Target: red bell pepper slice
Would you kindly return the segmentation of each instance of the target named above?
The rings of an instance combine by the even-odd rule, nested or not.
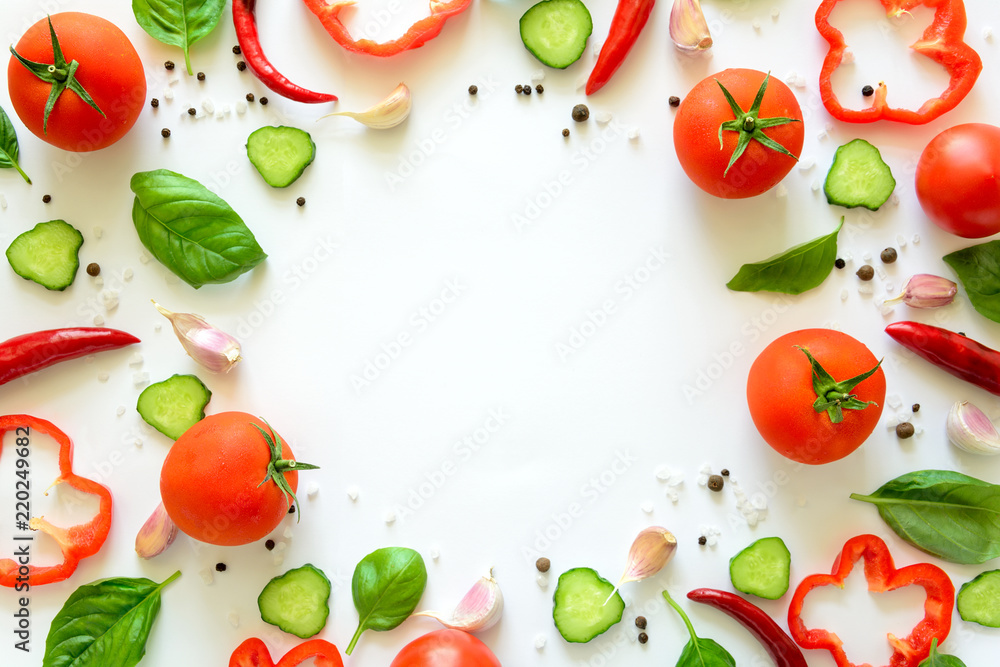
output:
[[[393,56],[404,51],[417,48],[439,34],[448,18],[462,12],[471,5],[472,0],[430,0],[430,15],[414,23],[403,36],[391,41],[381,43],[368,39],[356,39],[352,37],[340,18],[340,14],[345,8],[355,4],[355,0],[304,0],[305,4],[319,19],[326,30],[336,42],[349,51],[383,57]]]
[[[100,502],[98,513],[88,522],[67,528],[55,526],[42,517],[30,518],[28,525],[33,530],[39,530],[53,537],[59,545],[63,558],[63,563],[52,566],[37,566],[7,558],[0,560],[0,585],[23,590],[22,586],[40,585],[65,580],[74,572],[80,560],[93,555],[99,551],[108,536],[112,514],[112,495],[106,487],[92,480],[74,474],[72,468],[73,447],[70,438],[62,431],[48,421],[26,415],[0,415],[0,438],[9,431],[15,431],[18,437],[30,437],[32,432],[45,434],[53,438],[60,447],[58,461],[60,475],[52,485],[64,483],[81,492],[97,496]]]
[[[264,642],[260,638],[253,637],[246,640],[237,647],[232,654],[229,663],[229,667],[296,667],[310,658],[314,659],[314,667],[343,667],[339,649],[329,642],[319,639],[315,639],[304,642],[293,648],[282,657],[277,664],[273,662],[272,658]]]
[[[830,651],[839,667],[857,667],[847,657],[840,638],[833,632],[822,629],[808,629],[800,617],[805,596],[816,587],[832,585],[842,588],[857,561],[863,558],[865,575],[870,592],[887,592],[910,585],[922,586],[926,593],[924,617],[906,638],[899,639],[890,632],[887,636],[893,651],[889,667],[915,667],[928,656],[934,639],[942,643],[949,633],[955,600],[955,588],[948,575],[941,568],[929,563],[920,563],[896,569],[891,555],[885,542],[875,535],[865,534],[849,539],[834,562],[831,575],[817,574],[806,577],[798,586],[789,605],[788,620],[790,634],[801,647],[807,649],[824,649]]]
[[[847,122],[864,123],[883,119],[912,124],[924,124],[952,109],[970,92],[982,69],[982,62],[977,52],[963,41],[967,22],[963,0],[880,0],[890,17],[897,17],[920,5],[934,9],[934,18],[919,40],[910,46],[914,51],[939,63],[950,75],[949,87],[938,97],[928,100],[916,111],[888,106],[886,85],[880,82],[875,92],[872,106],[859,110],[844,108],[833,91],[832,74],[842,62],[847,47],[843,34],[829,23],[830,13],[841,0],[822,0],[815,16],[816,27],[830,46],[824,61],[820,76],[820,95],[826,109],[836,118]]]

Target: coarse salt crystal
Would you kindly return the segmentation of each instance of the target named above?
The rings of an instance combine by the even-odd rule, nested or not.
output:
[[[773,6],[770,11],[770,15],[773,20],[777,20],[779,18],[780,14],[780,7],[776,6]]]
[[[842,288],[840,295],[841,301],[846,301],[848,297],[848,291],[845,287],[843,290]]]
[[[668,491],[666,495],[669,500],[674,504],[678,503],[679,499],[679,494],[675,491]]]
[[[283,551],[287,548],[287,544],[284,542],[278,542],[275,546],[275,551],[279,553]]]
[[[206,114],[214,114],[216,108],[213,100],[207,98],[203,100],[201,105]]]
[[[697,477],[697,482],[699,486],[706,486],[708,481],[709,476],[703,473]]]
[[[142,438],[138,437],[137,437],[133,440],[133,444],[136,448],[140,448],[143,446],[144,442]]]
[[[207,585],[213,584],[214,579],[214,575],[211,569],[206,567],[206,568],[201,569],[199,573],[203,581]]]
[[[869,295],[873,293],[874,289],[870,281],[861,281],[858,285],[858,293],[863,294]]]
[[[660,481],[666,481],[670,478],[671,472],[670,468],[665,465],[660,465],[662,466],[658,467],[655,473],[656,479]]]
[[[140,263],[144,264],[144,265],[149,263],[150,259],[150,257],[144,253],[139,257]]]
[[[104,308],[109,311],[115,310],[119,304],[119,299],[117,291],[106,289],[102,291],[101,296]]]
[[[174,99],[174,93],[171,89],[167,89],[163,91],[163,96],[165,100],[170,101]]]
[[[653,512],[654,507],[652,502],[647,501],[641,504],[641,509],[644,513],[649,514]]]
[[[887,405],[893,409],[897,409],[902,406],[902,401],[901,397],[897,394],[893,394],[887,397]]]
[[[636,127],[630,127],[627,132],[627,139],[634,141],[638,139],[640,135],[640,130]]]
[[[913,234],[911,241],[914,245],[918,245],[920,243],[921,239],[919,235],[920,234]]]
[[[237,114],[242,115],[246,113],[248,109],[248,104],[244,101],[238,101],[236,105],[236,110]]]
[[[762,493],[756,493],[751,498],[751,504],[754,509],[759,510],[764,510],[768,508],[767,500],[766,496]]]
[[[761,22],[758,18],[754,18],[751,23],[752,27],[754,30],[759,32],[761,29]]]
[[[224,104],[222,108],[223,113],[226,115],[230,115],[232,111],[232,108],[230,104]]]
[[[135,388],[140,388],[146,386],[149,382],[149,374],[145,372],[138,372],[133,374],[133,384]]]
[[[545,636],[541,634],[537,634],[534,640],[534,645],[535,649],[541,651],[545,646],[547,641]]]
[[[876,267],[876,274],[880,280],[884,280],[886,279],[887,275],[886,271],[880,267]]]
[[[821,187],[821,183],[818,179],[814,179],[811,183],[810,187],[813,192],[817,192]]]
[[[828,133],[825,129],[816,134],[818,140],[823,141],[827,139],[828,137]]]
[[[104,317],[100,315],[96,315],[93,319],[94,326],[100,327],[104,325],[105,321]]]
[[[605,124],[611,121],[613,117],[612,112],[605,110],[599,110],[594,112],[593,116],[595,121],[601,124]]]
[[[284,554],[278,554],[273,557],[272,562],[274,566],[281,566],[284,562]]]
[[[890,281],[886,281],[884,284],[884,287],[887,293],[892,293],[895,291],[894,286],[894,282]]]
[[[92,230],[93,235],[96,239],[100,239],[103,235],[103,228],[99,226],[95,226]]]
[[[351,501],[356,501],[359,496],[359,488],[356,486],[350,486],[347,490],[347,495]]]
[[[290,539],[292,538],[294,533],[293,529],[289,526],[288,527],[287,525],[282,534],[285,539]]]
[[[4,211],[7,207],[7,201],[4,195],[0,194],[0,209],[4,209]]]
[[[158,322],[156,323],[155,323],[153,328],[155,332],[160,332],[162,329],[162,324]]]
[[[96,287],[103,287],[104,283],[104,278],[101,276],[95,276],[93,282]]]
[[[906,241],[905,237],[901,234],[897,234],[895,238],[896,244],[901,248],[905,247],[907,242]]]
[[[682,485],[684,482],[684,477],[682,472],[675,471],[671,476],[667,483],[669,487],[676,487]]]
[[[100,372],[97,377],[98,381],[103,383],[108,381],[110,376],[107,372]]]
[[[430,550],[430,556],[432,560],[437,561],[440,557],[440,551],[439,549],[435,547]]]
[[[144,362],[144,358],[140,353],[136,352],[129,358],[128,363],[129,366],[141,366]]]
[[[716,546],[718,542],[718,538],[714,535],[710,535],[712,536],[707,536],[707,537],[706,541],[708,546],[712,547]]]
[[[815,165],[815,160],[812,158],[805,158],[800,160],[798,166],[801,171],[805,172],[811,170]]]
[[[775,189],[775,197],[781,199],[787,197],[788,191],[786,187],[782,183],[778,183]]]
[[[384,520],[386,524],[393,524],[396,520],[397,517],[395,511],[389,509],[384,516]]]
[[[227,618],[231,626],[235,628],[239,627],[239,621],[240,619],[238,613],[234,611],[230,611]]]
[[[120,417],[124,415],[126,410],[125,406],[123,405],[119,405],[116,410],[116,415]]]
[[[705,461],[699,469],[699,472],[706,475],[711,474],[712,470],[711,464]]]
[[[532,73],[530,78],[532,82],[539,82],[545,80],[545,71],[542,69],[535,69]]]
[[[985,41],[992,41],[993,35],[993,31],[992,27],[988,26],[984,26],[982,29],[982,36]]]
[[[543,573],[539,573],[536,577],[536,582],[539,587],[543,589],[547,588],[549,583],[549,579],[547,575]]]
[[[855,60],[855,56],[854,52],[849,49],[845,49],[843,53],[841,63],[842,65],[847,64],[852,64]]]
[[[315,481],[311,481],[307,487],[307,497],[312,498],[316,496],[319,490],[319,485]]]
[[[134,272],[132,268],[126,268],[123,272],[122,277],[125,282],[130,282],[134,276]]]

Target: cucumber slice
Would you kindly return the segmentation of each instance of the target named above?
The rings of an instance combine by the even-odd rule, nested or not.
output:
[[[246,146],[248,158],[266,182],[274,188],[285,188],[298,179],[308,165],[312,163],[315,156],[315,145],[308,133],[298,128],[283,126],[266,126],[255,131],[249,136]]]
[[[828,203],[849,208],[864,207],[874,211],[880,208],[890,197],[896,184],[889,167],[882,159],[878,149],[864,139],[856,139],[836,149],[834,160],[826,179],[824,188]]]
[[[767,599],[779,599],[789,588],[790,554],[783,540],[778,537],[768,537],[757,540],[734,556],[730,561],[730,575],[733,586],[741,592]]]
[[[994,628],[1000,627],[1000,570],[993,570],[982,573],[961,587],[957,596],[957,609],[960,616],[963,620]]]
[[[329,612],[328,602],[331,592],[331,583],[321,570],[310,564],[305,564],[272,579],[265,587],[257,599],[262,621],[276,626],[281,630],[302,638],[309,638],[319,633],[325,625]]]
[[[36,224],[34,228],[16,237],[6,251],[6,256],[13,270],[21,277],[35,282],[50,290],[63,291],[74,282],[79,265],[79,250],[83,243],[83,237],[81,233],[63,220],[53,220]]]
[[[578,60],[585,50],[587,41],[593,30],[593,24],[590,12],[580,0],[543,0],[527,10],[521,18],[519,24],[521,38],[526,48],[542,63],[553,68],[564,69]]]
[[[580,567],[569,570],[560,575],[553,599],[553,617],[556,628],[567,642],[582,643],[588,642],[606,631],[621,620],[625,605],[618,591],[613,593],[615,586],[592,569]]]
[[[181,436],[186,430],[205,417],[204,409],[210,400],[212,393],[197,376],[176,374],[165,380],[149,385],[139,395],[136,408],[143,420],[165,435],[175,440]]]

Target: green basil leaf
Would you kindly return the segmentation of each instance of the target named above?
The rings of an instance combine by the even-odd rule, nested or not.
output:
[[[181,575],[178,570],[161,584],[146,579],[112,578],[97,581],[81,586],[71,594],[52,622],[46,641],[43,667],[134,667],[145,654],[145,645],[159,610],[161,590]]]
[[[27,183],[31,184],[31,180],[19,166],[17,160],[19,153],[19,146],[15,129],[5,111],[0,106],[0,168],[14,168],[24,179]]]
[[[897,535],[918,548],[947,561],[965,564],[979,564],[1000,556],[1000,486],[952,471],[936,470],[924,470],[905,474],[888,482],[870,495],[851,494],[851,498],[875,504],[883,520]]]
[[[732,655],[723,647],[714,640],[707,638],[696,637],[689,640],[678,659],[677,667],[714,667],[718,666],[735,667],[736,663]]]
[[[966,667],[965,663],[955,656],[941,654],[937,652],[937,639],[936,637],[931,640],[930,652],[927,658],[920,662],[917,667]]]
[[[944,256],[943,260],[954,270],[963,286],[973,307],[983,316],[995,322],[1000,322],[1000,240],[995,240],[962,249]]]
[[[727,284],[728,288],[735,291],[770,291],[791,294],[798,294],[814,288],[821,284],[832,271],[837,255],[837,238],[844,221],[843,217],[836,230],[832,233],[793,247],[784,252],[762,261],[743,265],[738,272]]]
[[[229,282],[255,267],[267,257],[238,214],[223,200],[196,181],[175,172],[162,170],[136,173],[131,179],[130,186],[135,195],[132,218],[141,242],[158,260],[191,286],[198,288],[205,284]]]
[[[219,21],[225,6],[225,0],[132,0],[132,9],[139,26],[153,38],[165,44],[182,48],[184,53],[186,66],[189,75],[193,74],[189,55],[190,46],[207,35],[215,28]]]
[[[419,602],[426,585],[427,575],[425,564],[419,553],[411,549],[398,547],[377,549],[364,558],[356,567],[352,581],[352,593],[355,606],[359,614],[359,626],[346,651],[349,656],[361,634],[367,629],[386,631],[397,627],[412,614]]]

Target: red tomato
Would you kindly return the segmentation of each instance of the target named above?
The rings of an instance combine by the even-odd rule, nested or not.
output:
[[[475,637],[465,632],[449,629],[443,629],[428,633],[407,644],[393,660],[390,667],[501,667],[500,661],[484,643]]]
[[[737,146],[739,132],[726,130],[722,134],[722,146],[720,150],[719,129],[723,122],[735,120],[735,116],[719,86],[719,82],[727,89],[744,112],[749,112],[766,73],[749,69],[729,69],[701,80],[685,97],[675,115],[673,132],[675,149],[682,168],[693,182],[707,192],[720,198],[735,199],[756,196],[775,186],[795,165],[796,159],[766,147],[758,141],[752,140],[745,151],[726,173],[728,163]],[[758,118],[785,117],[797,120],[762,130],[765,134],[796,156],[800,154],[803,143],[803,127],[801,109],[792,91],[781,81],[772,77],[768,79],[767,87],[759,112]]]
[[[105,19],[85,13],[68,12],[51,15],[51,20],[66,62],[78,61],[75,78],[104,113],[105,118],[74,92],[67,88],[57,100],[48,118],[47,126],[43,130],[45,106],[53,85],[38,78],[12,55],[9,62],[7,75],[10,98],[17,115],[29,130],[43,140],[62,149],[81,152],[96,150],[110,145],[122,138],[134,124],[145,103],[146,82],[142,64],[133,46],[122,31]],[[25,60],[49,64],[54,63],[52,43],[47,20],[43,19],[30,27],[14,48]]]
[[[946,231],[964,238],[980,238],[1000,232],[1000,127],[979,123],[969,123],[946,129],[934,138],[922,152],[916,170],[916,193],[923,210],[933,222]]]
[[[165,510],[181,531],[193,538],[211,544],[230,546],[254,542],[268,535],[288,513],[289,501],[272,478],[264,482],[272,454],[264,437],[254,424],[272,434],[270,427],[258,418],[244,412],[225,412],[206,417],[186,431],[171,447],[161,470],[160,493]],[[297,471],[283,473],[292,492],[297,489]],[[282,439],[282,459],[293,460],[293,453]]]
[[[866,346],[849,335],[831,329],[805,329],[781,336],[766,347],[752,364],[747,381],[747,402],[754,424],[765,441],[779,453],[793,460],[808,464],[823,464],[843,458],[860,446],[873,431],[881,416],[886,392],[885,377],[881,367],[872,375],[859,383],[851,392],[861,401],[874,403],[860,410],[844,409],[841,423],[833,423],[826,412],[818,412],[812,407],[817,398],[813,385],[812,370],[808,357],[799,347],[808,350],[833,379],[839,382],[858,376],[874,368],[878,361]]]

